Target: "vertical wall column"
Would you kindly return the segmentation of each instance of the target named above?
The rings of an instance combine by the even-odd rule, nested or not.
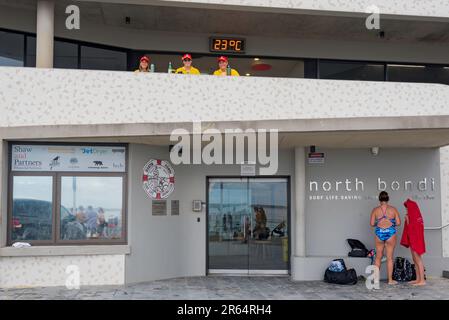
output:
[[[305,160],[305,148],[301,147],[295,148],[295,198],[296,212],[295,239],[296,239],[294,256],[299,257],[305,257],[306,253],[306,241],[305,214],[305,203],[306,199],[305,180],[305,169],[306,165]]]
[[[442,225],[445,226],[449,224],[449,147],[445,147],[440,149],[440,167],[441,189],[441,203],[442,221]],[[443,257],[449,258],[449,227],[445,227],[442,231],[442,239]]]
[[[7,238],[6,236],[7,232],[7,179],[8,175],[7,170],[7,161],[8,163],[7,154],[7,143],[0,138],[0,248],[6,246]]]
[[[53,0],[38,0],[37,5],[37,27],[36,31],[37,35],[36,42],[36,68],[53,68],[54,32],[54,10],[55,4]]]

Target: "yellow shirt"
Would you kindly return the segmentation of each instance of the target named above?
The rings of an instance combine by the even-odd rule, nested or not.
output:
[[[200,75],[200,71],[197,68],[191,67],[189,72],[184,68],[186,67],[181,67],[177,69],[175,73],[178,74],[187,74],[196,75]]]
[[[138,69],[133,72],[135,73],[141,73],[139,72],[145,73],[149,73],[149,71],[142,71],[139,69]]]
[[[216,76],[227,76],[226,72],[223,73],[220,69],[218,70],[216,70],[213,75]],[[231,76],[240,76],[238,72],[234,69],[231,69]]]

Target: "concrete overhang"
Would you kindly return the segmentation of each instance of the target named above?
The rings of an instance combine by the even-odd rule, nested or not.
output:
[[[216,129],[223,133],[227,130],[242,130],[253,129],[253,131],[274,129],[278,130],[280,148],[315,145],[323,147],[354,148],[370,147],[374,146],[392,148],[434,148],[449,145],[449,116],[433,117],[372,118],[340,119],[288,120],[277,120],[246,122],[231,121],[227,122],[203,122],[201,127],[204,134],[207,129]],[[170,136],[175,129],[183,129],[189,134],[194,133],[192,123],[146,123],[141,124],[71,125],[44,126],[34,127],[30,126],[22,127],[0,128],[0,138],[5,140],[38,141],[50,142],[55,141],[75,142],[124,143],[134,143],[165,146],[176,144],[176,140],[170,140]]]
[[[406,0],[399,0],[395,1],[387,0],[378,0],[374,3],[370,0],[342,1],[316,0],[279,0],[275,1],[267,0],[162,0],[80,0],[78,1],[90,2],[143,5],[156,5],[184,7],[225,9],[230,10],[266,11],[273,12],[296,13],[324,14],[350,16],[367,16],[367,10],[374,5],[379,8],[380,12],[385,16],[406,17],[412,17],[415,19],[427,19],[432,18],[447,21],[449,18],[449,2],[442,0],[412,1]]]

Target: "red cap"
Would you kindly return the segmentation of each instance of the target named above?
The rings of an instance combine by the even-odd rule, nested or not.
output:
[[[228,62],[228,58],[224,56],[221,56],[218,58],[218,62],[222,61],[227,62]]]
[[[187,60],[185,59],[189,59],[192,60],[192,56],[190,54],[186,54],[182,57],[182,61]]]
[[[146,61],[147,63],[151,60],[146,56],[142,56],[144,57],[141,57],[140,61],[143,62],[141,61]]]

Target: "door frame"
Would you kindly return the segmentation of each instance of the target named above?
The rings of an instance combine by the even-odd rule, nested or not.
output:
[[[206,254],[205,273],[206,275],[219,274],[227,274],[248,276],[249,275],[273,275],[273,276],[282,274],[287,275],[291,275],[291,237],[292,233],[291,216],[291,176],[287,175],[280,175],[266,176],[268,175],[256,176],[223,175],[221,176],[206,176],[206,216],[205,231]],[[241,272],[244,270],[230,269],[212,269],[216,271],[210,272],[209,269],[209,206],[209,194],[210,180],[212,179],[248,179],[246,180],[255,179],[286,179],[287,183],[287,208],[288,238],[288,263],[287,270],[265,270],[252,270],[248,269],[246,273]]]

